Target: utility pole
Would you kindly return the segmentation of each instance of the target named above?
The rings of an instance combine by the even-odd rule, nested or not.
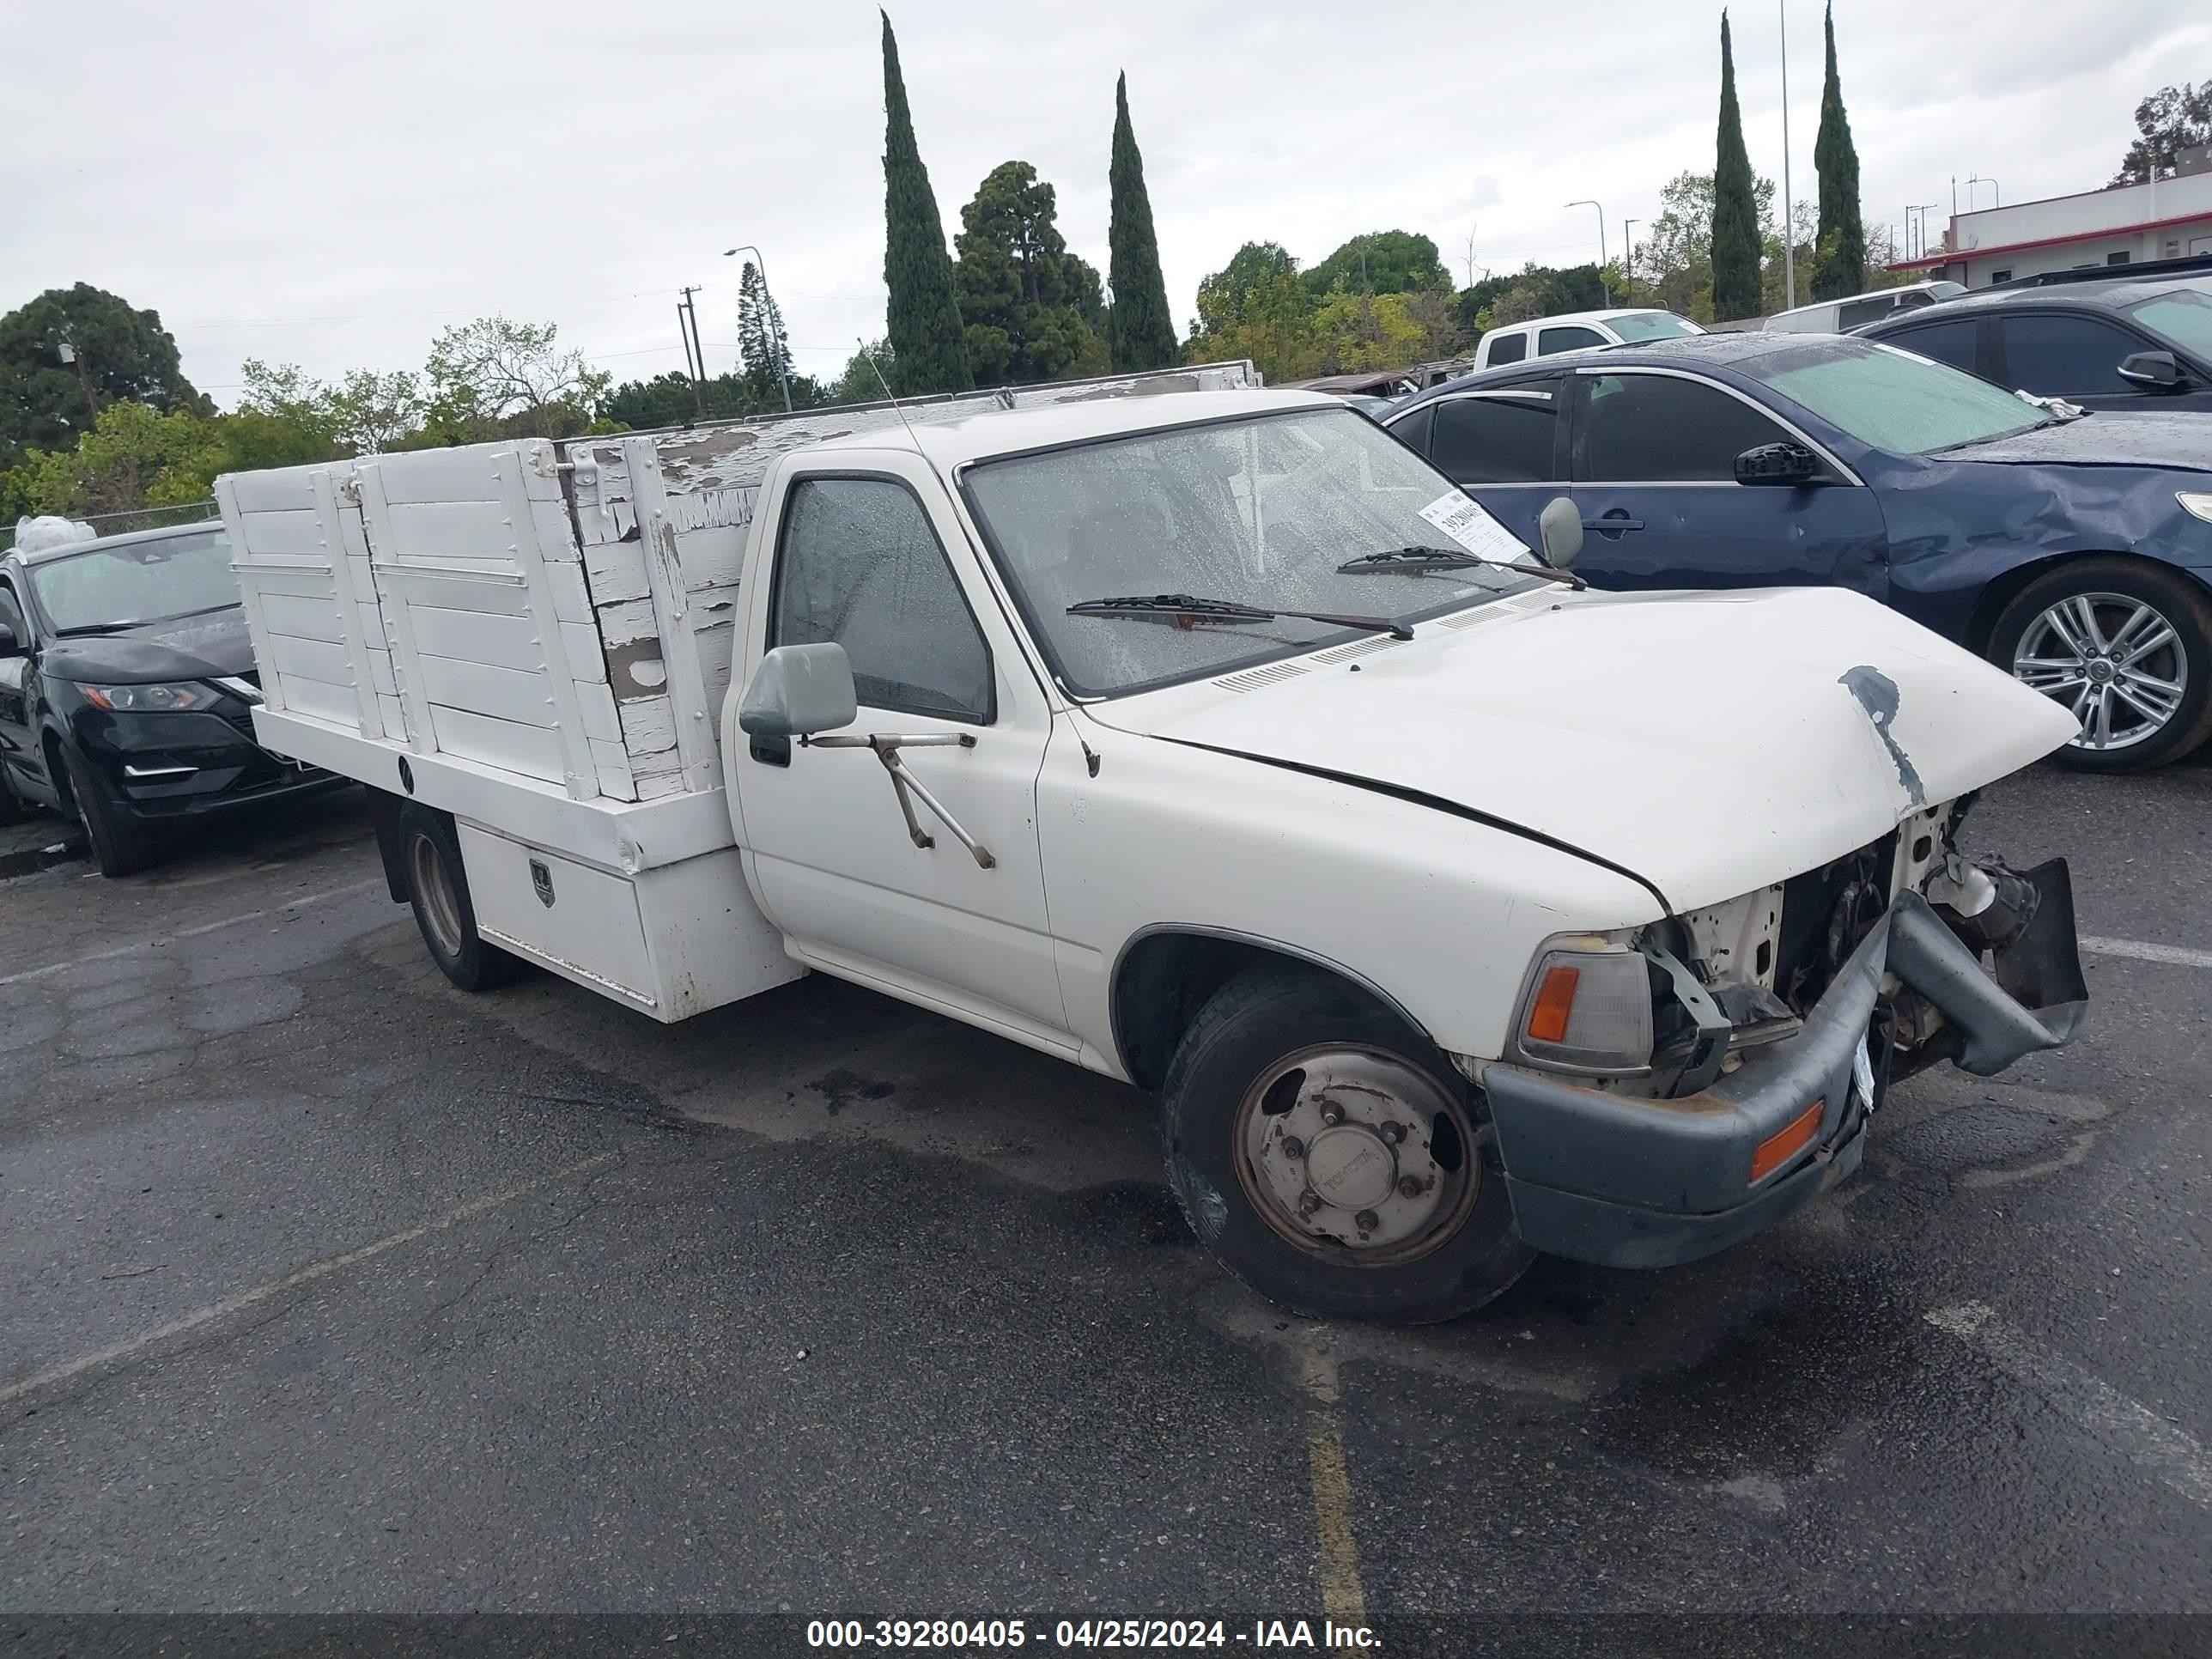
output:
[[[1783,232],[1785,285],[1785,310],[1796,307],[1794,264],[1794,209],[1790,187],[1786,31],[1786,0],[1778,0],[1778,15],[1781,33],[1781,98],[1784,149],[1783,172],[1784,209]]]
[[[702,420],[705,419],[703,346],[699,338],[693,296],[699,289],[687,285],[680,290],[684,297],[677,307],[680,333],[684,339],[687,371],[694,387],[696,416]]]

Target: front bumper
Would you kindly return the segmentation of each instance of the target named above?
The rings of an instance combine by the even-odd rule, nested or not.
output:
[[[1996,954],[1996,978],[1917,893],[1900,896],[1855,950],[1795,1036],[1748,1054],[1739,1066],[1697,1094],[1669,1100],[1620,1096],[1542,1072],[1498,1063],[1482,1074],[1517,1228],[1527,1244],[1545,1252],[1611,1267],[1656,1267],[1693,1261],[1739,1242],[1794,1213],[1858,1167],[1867,1113],[1852,1081],[1856,1050],[1875,1026],[1886,972],[1942,1013],[1942,1052],[1976,1075],[1992,1075],[2027,1054],[2069,1042],[2086,1010],[2069,874],[2063,860],[2027,872],[2040,899],[2027,929]],[[1819,1103],[1820,1128],[1805,1150],[1755,1182],[1751,1175],[1753,1150]]]
[[[71,737],[103,784],[109,805],[127,817],[150,824],[205,816],[342,787],[348,779],[285,759],[260,746],[253,738],[248,714],[231,718],[216,712],[113,714],[87,708],[72,723]]]

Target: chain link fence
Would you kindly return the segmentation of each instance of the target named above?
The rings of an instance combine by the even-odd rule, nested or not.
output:
[[[194,502],[74,518],[72,521],[90,525],[100,536],[110,536],[180,524],[216,520],[219,513],[214,499]],[[0,555],[9,551],[14,544],[15,527],[12,523],[0,526]]]

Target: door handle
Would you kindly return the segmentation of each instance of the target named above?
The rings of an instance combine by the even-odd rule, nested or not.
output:
[[[825,737],[802,737],[801,743],[808,747],[864,748],[872,750],[890,775],[914,846],[925,849],[934,847],[934,838],[921,827],[908,794],[918,799],[985,870],[995,867],[996,858],[961,825],[950,812],[906,767],[899,751],[902,746],[955,746],[973,749],[977,742],[972,734],[940,733],[915,735],[835,735]]]
[[[1583,520],[1583,528],[1606,533],[1617,533],[1632,530],[1639,530],[1644,527],[1643,520],[1631,517],[1623,510],[1616,509],[1596,519],[1586,519]]]

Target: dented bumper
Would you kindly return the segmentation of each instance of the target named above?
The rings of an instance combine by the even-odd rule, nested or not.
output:
[[[1526,1243],[1541,1251],[1607,1266],[1652,1267],[1692,1261],[1728,1247],[1791,1215],[1858,1167],[1869,1108],[1852,1079],[1858,1046],[1874,1030],[1887,974],[1942,1015],[1942,1027],[1923,1047],[1978,1075],[1991,1075],[2028,1054],[2069,1042],[2086,1010],[2069,881],[2063,860],[2026,873],[2039,900],[2027,927],[1994,954],[1995,975],[1918,894],[1902,895],[1856,946],[1796,1036],[1747,1054],[1739,1066],[1697,1093],[1670,1100],[1621,1096],[1540,1071],[1499,1063],[1482,1075],[1517,1228]],[[1754,1177],[1754,1153],[1819,1106],[1819,1128],[1802,1149]]]

